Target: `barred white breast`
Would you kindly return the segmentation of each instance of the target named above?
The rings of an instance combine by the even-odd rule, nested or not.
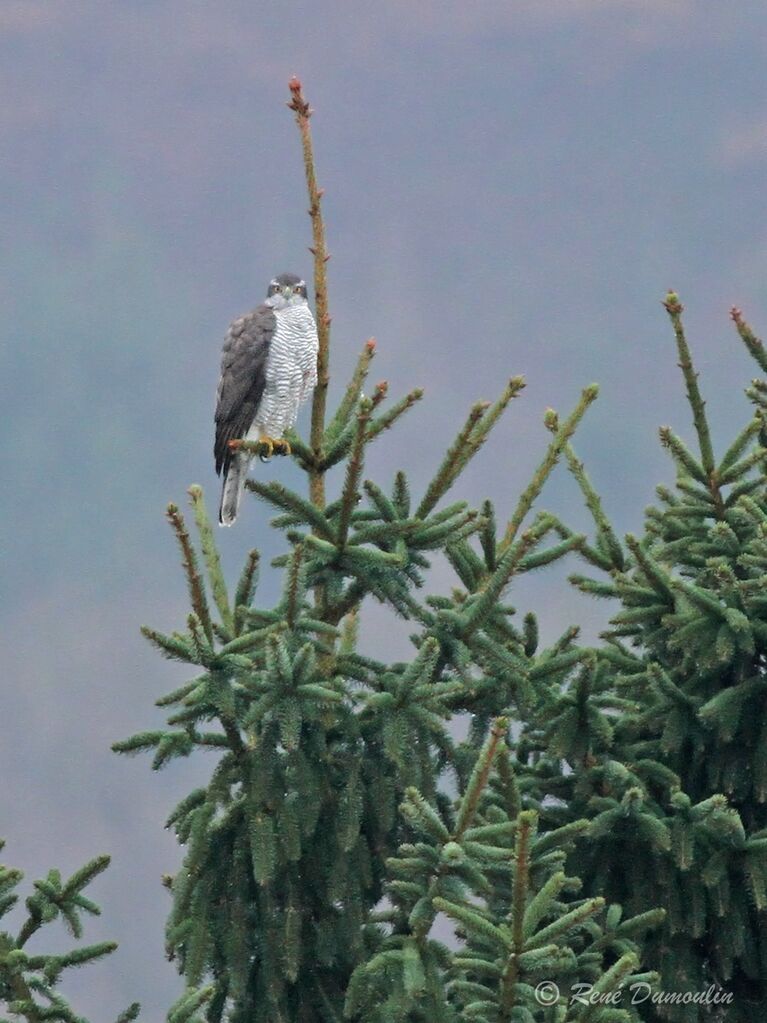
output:
[[[266,381],[262,399],[249,435],[255,438],[264,434],[277,439],[295,424],[300,404],[311,392],[316,383],[318,340],[314,318],[308,305],[297,305],[275,311],[277,323],[271,342],[266,367]]]

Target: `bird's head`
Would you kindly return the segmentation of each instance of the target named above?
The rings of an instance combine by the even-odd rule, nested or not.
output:
[[[269,285],[267,293],[267,304],[276,309],[280,309],[290,306],[305,304],[307,300],[307,287],[305,281],[293,273],[283,273],[272,279]]]

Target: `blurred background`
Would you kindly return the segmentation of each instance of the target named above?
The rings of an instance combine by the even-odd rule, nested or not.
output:
[[[81,1012],[103,1021],[135,997],[145,1004],[145,1020],[161,1019],[180,985],[162,950],[167,899],[159,875],[175,869],[180,855],[162,822],[179,797],[207,776],[214,760],[180,762],[153,776],[147,758],[128,760],[109,753],[110,742],[161,721],[152,701],[187,676],[145,646],[138,627],[181,628],[186,608],[185,587],[163,508],[196,481],[217,501],[211,454],[213,401],[223,332],[231,318],[258,303],[275,272],[311,273],[308,218],[297,133],[286,102],[288,78],[298,73],[316,112],[313,124],[330,250],[333,394],[337,394],[366,338],[379,339],[372,379],[388,378],[393,396],[423,384],[427,397],[399,428],[375,444],[367,473],[385,484],[401,466],[424,485],[471,402],[497,396],[508,374],[525,373],[529,383],[455,493],[475,503],[490,495],[505,515],[548,443],[541,417],[549,404],[565,413],[593,379],[603,387],[575,442],[619,530],[637,530],[656,483],[674,476],[657,440],[657,426],[669,422],[690,439],[690,418],[661,299],[670,285],[678,289],[720,452],[750,412],[741,390],[755,372],[727,317],[737,303],[757,330],[766,327],[767,10],[759,0],[729,4],[671,0],[517,0],[255,4],[247,0],[71,0],[67,3],[1,0],[0,22],[2,240],[0,390],[2,405],[2,678],[0,832],[9,841],[3,856],[35,877],[53,864],[68,873],[96,852],[112,852],[114,864],[93,888],[105,910],[88,934],[121,941],[118,954],[72,978],[67,989]],[[539,609],[547,642],[573,621],[594,637],[607,611],[567,588],[564,568],[548,570],[514,591],[518,607]],[[251,500],[236,527],[220,534],[227,569],[233,575],[251,545],[273,555],[266,510]],[[541,502],[581,528],[587,523],[573,481],[561,467]],[[366,620],[366,648],[382,655],[408,647],[375,609]],[[277,461],[257,471],[300,485],[291,465]],[[267,573],[260,599],[271,602],[276,586]],[[449,573],[437,567],[432,584],[449,585]]]

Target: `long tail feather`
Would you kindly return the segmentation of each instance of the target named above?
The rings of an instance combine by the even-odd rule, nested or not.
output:
[[[224,476],[219,514],[219,525],[231,527],[236,520],[250,464],[251,458],[239,453],[231,462]]]

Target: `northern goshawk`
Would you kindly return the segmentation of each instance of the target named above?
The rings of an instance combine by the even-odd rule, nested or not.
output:
[[[224,475],[218,522],[230,527],[235,521],[246,478],[253,455],[232,446],[230,442],[240,440],[259,441],[265,446],[264,461],[273,454],[290,455],[290,446],[283,434],[295,424],[300,404],[310,395],[317,382],[318,338],[315,321],[308,304],[306,283],[295,274],[283,273],[269,283],[266,302],[231,323],[224,342],[215,416],[216,431],[214,448],[216,472]]]

